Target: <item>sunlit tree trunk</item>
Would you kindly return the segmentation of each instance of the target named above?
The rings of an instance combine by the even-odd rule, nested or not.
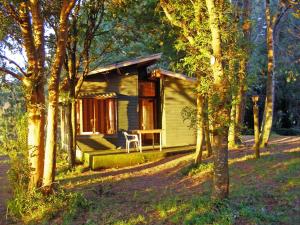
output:
[[[44,137],[45,115],[45,102],[44,87],[45,81],[44,66],[45,60],[44,37],[44,28],[43,24],[44,22],[41,14],[39,2],[38,1],[20,2],[18,11],[18,15],[12,9],[12,5],[6,1],[4,1],[5,6],[9,8],[9,12],[12,17],[16,19],[20,26],[23,39],[23,45],[25,49],[28,64],[27,67],[27,75],[23,80],[23,84],[25,88],[25,96],[28,115],[28,141],[29,161],[30,173],[29,190],[32,190],[40,186],[43,174],[44,158]]]
[[[237,129],[236,130],[237,124],[235,119],[236,117],[236,104],[234,103],[231,107],[230,116],[230,124],[228,132],[228,148],[231,149],[236,149],[237,147],[236,143]],[[234,94],[233,99],[235,103],[236,96],[236,94]]]
[[[203,147],[204,134],[203,117],[203,96],[200,95],[202,94],[197,94],[197,137],[196,148],[195,159],[195,163],[201,163],[202,159]]]
[[[267,74],[266,95],[264,112],[262,124],[260,138],[260,147],[265,147],[265,146],[268,142],[271,131],[273,119],[273,112],[274,90],[274,81],[275,83],[274,74],[274,55],[273,30],[271,14],[270,7],[270,1],[266,0],[266,6],[265,13],[267,28],[267,55],[268,59]]]
[[[237,85],[237,78],[235,66],[235,57],[234,52],[233,50],[229,50],[229,56],[230,56],[228,69],[229,75],[230,83],[233,88],[232,89],[232,101],[230,113],[230,120],[228,134],[228,148],[231,149],[237,149],[236,140],[237,132],[236,134],[237,128],[236,130],[237,124],[235,119],[236,115],[236,107],[237,89],[235,88]]]
[[[44,150],[44,139],[45,131],[44,133],[45,121],[45,111],[44,113],[45,102],[44,89],[43,84],[37,87],[36,86],[34,93],[31,93],[30,100],[26,100],[27,104],[28,124],[28,144],[29,158],[28,156],[29,162],[30,172],[29,191],[37,187],[41,184],[43,174]]]
[[[228,87],[227,80],[224,75],[224,69],[222,63],[221,32],[220,32],[218,12],[214,0],[206,0],[206,5],[208,10],[209,20],[209,24],[212,38],[211,43],[213,54],[211,61],[214,81],[213,82],[213,94],[211,102],[213,111],[212,115],[213,137],[212,143],[214,158],[213,192],[212,197],[214,199],[222,199],[228,197],[229,189],[228,157],[227,138],[228,128],[226,128],[226,122],[228,122],[228,111],[225,107],[228,102],[227,98]]]
[[[76,0],[70,1],[64,0],[62,4],[60,15],[60,21],[58,34],[57,41],[57,46],[54,63],[53,64],[49,81],[48,90],[48,108],[47,123],[48,121],[47,130],[46,142],[45,155],[45,162],[43,182],[44,189],[46,192],[51,191],[52,186],[55,176],[56,155],[57,139],[57,126],[58,108],[59,86],[59,80],[62,67],[64,60],[66,50],[66,46],[68,34],[68,17],[70,12],[74,6]]]

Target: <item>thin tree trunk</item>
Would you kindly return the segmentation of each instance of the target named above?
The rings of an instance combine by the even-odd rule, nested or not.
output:
[[[268,142],[270,135],[272,126],[273,118],[273,112],[274,90],[274,81],[275,81],[273,72],[274,62],[274,54],[273,31],[273,27],[271,21],[272,21],[270,7],[270,1],[266,0],[266,8],[265,12],[267,28],[267,53],[268,59],[267,76],[266,95],[265,106],[262,125],[261,129],[260,140],[260,146],[261,148],[265,147]]]
[[[66,145],[68,154],[68,158],[69,168],[73,168],[75,165],[75,157],[73,145],[73,134],[72,117],[72,103],[70,102],[67,103],[66,112],[66,122],[65,120],[66,126]]]
[[[211,99],[218,99],[217,103],[212,101],[213,109],[213,113],[212,117],[213,121],[213,142],[212,142],[214,158],[213,192],[211,198],[219,200],[228,197],[229,189],[228,157],[227,142],[227,135],[228,130],[225,125],[228,120],[228,112],[225,108],[226,102],[228,102],[227,98],[228,86],[226,79],[224,75],[224,69],[222,63],[221,35],[220,31],[219,22],[218,11],[215,5],[215,0],[206,0],[206,5],[208,10],[209,20],[209,24],[211,32],[212,39],[211,44],[213,50],[213,54],[212,67],[214,80],[213,85],[213,93],[215,96]]]
[[[237,126],[235,118],[236,118],[236,104],[234,103],[231,107],[230,118],[230,122],[228,134],[228,148],[231,149],[236,149],[237,147],[236,142],[237,130],[236,128]],[[236,97],[234,94],[233,99],[234,100]]]
[[[212,154],[212,150],[210,134],[210,126],[208,114],[208,102],[206,97],[204,107],[205,107],[204,112],[204,128],[205,140],[206,148],[208,156],[209,158]]]
[[[77,122],[76,118],[77,112],[76,104],[75,89],[75,83],[74,85],[71,90],[72,90],[71,101],[71,116],[72,138],[72,152],[73,158],[72,164],[73,168],[75,166],[76,154],[76,145],[77,127]]]
[[[240,63],[239,68],[240,66],[238,75],[239,77],[239,84],[236,99],[236,109],[235,122],[237,126],[236,125],[237,132],[236,130],[237,135],[239,135],[243,122],[245,103],[245,91],[246,73],[246,60],[247,59],[243,58]]]
[[[66,134],[65,136],[66,130],[65,122],[66,118],[66,109],[65,109],[66,107],[64,102],[60,107],[60,126],[61,136],[60,134],[61,148],[62,150],[66,150],[65,147],[66,139],[65,141]]]
[[[237,130],[236,128],[237,126],[235,118],[236,116],[236,103],[237,93],[237,89],[233,88],[232,99],[232,101],[230,113],[230,119],[228,135],[228,148],[231,149],[236,149],[237,147],[236,142]],[[230,51],[230,55],[231,57],[229,60],[229,73],[230,81],[231,85],[236,86],[237,86],[237,82],[235,66],[234,57],[234,53],[231,49]]]
[[[204,132],[203,125],[203,97],[200,95],[202,94],[197,94],[197,139],[196,148],[195,159],[195,163],[201,163],[202,159],[203,147]]]
[[[55,176],[56,155],[57,139],[57,122],[58,108],[59,86],[59,80],[62,67],[66,51],[66,47],[68,32],[68,17],[70,12],[74,6],[76,0],[70,1],[63,0],[60,16],[60,24],[59,28],[57,46],[55,58],[51,73],[51,76],[49,81],[48,94],[49,98],[48,105],[48,121],[46,142],[45,155],[45,162],[43,184],[45,192],[49,192],[52,190],[52,186]]]

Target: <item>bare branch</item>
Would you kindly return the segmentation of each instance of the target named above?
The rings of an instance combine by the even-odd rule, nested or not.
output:
[[[0,55],[0,59],[1,58],[9,62],[9,63],[14,65],[18,68],[19,72],[20,72],[25,76],[27,76],[26,72],[22,69],[20,65],[19,65],[14,61],[3,55]]]
[[[288,11],[291,7],[291,5],[287,5],[289,6],[283,7],[280,8],[280,12],[273,18],[273,23],[274,31],[278,25],[283,17]]]
[[[3,73],[8,74],[21,81],[23,80],[23,77],[15,73],[10,70],[7,69],[3,67],[0,67],[0,71],[5,72]]]

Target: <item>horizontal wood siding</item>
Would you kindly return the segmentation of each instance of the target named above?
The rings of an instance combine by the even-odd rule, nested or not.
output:
[[[196,103],[195,93],[193,91],[195,84],[191,83],[191,82],[169,77],[165,77],[163,81],[162,87],[164,88],[163,93],[163,100],[162,102],[163,106],[163,110],[162,127],[164,131],[163,138],[163,142],[165,146],[179,146],[195,144],[196,140],[196,136],[194,131],[188,127],[188,123],[183,121],[181,114],[182,109],[186,106],[191,106],[195,107]]]
[[[88,78],[84,81],[80,91],[82,93],[92,93],[90,92],[105,93],[113,92],[117,93],[117,126],[118,134],[114,137],[108,137],[116,146],[121,147],[125,147],[125,140],[121,130],[129,130],[138,129],[139,122],[138,121],[138,77],[137,72],[132,72],[128,75],[111,74],[107,75],[94,75]]]

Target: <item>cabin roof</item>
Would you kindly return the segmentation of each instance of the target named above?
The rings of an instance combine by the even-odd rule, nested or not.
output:
[[[159,53],[151,55],[140,57],[133,59],[120,62],[107,65],[99,67],[89,73],[88,75],[92,75],[102,73],[111,71],[117,69],[134,65],[151,65],[155,63],[161,58],[162,54],[163,53]]]
[[[174,72],[162,69],[157,69],[153,71],[152,72],[152,76],[156,77],[167,76],[183,80],[189,81],[194,83],[197,82],[196,78],[190,77],[184,74]]]

